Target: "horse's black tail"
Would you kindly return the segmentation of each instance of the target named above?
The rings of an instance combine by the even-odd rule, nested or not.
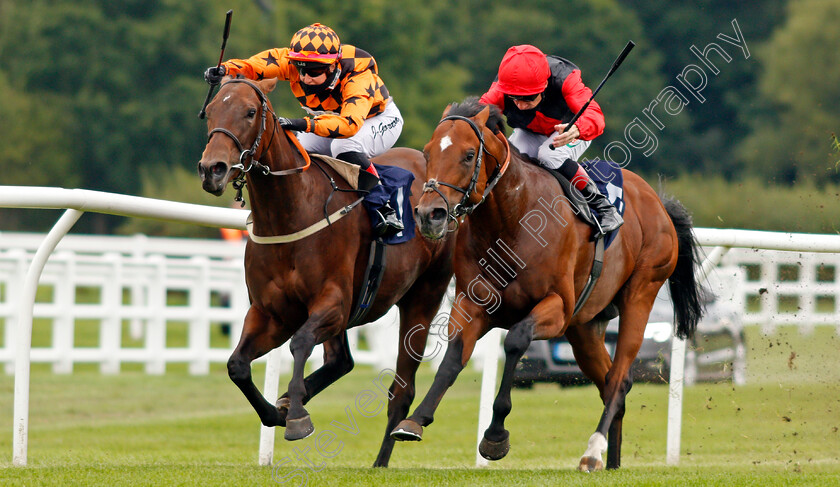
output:
[[[705,302],[704,290],[696,275],[696,269],[701,260],[701,253],[699,245],[694,235],[691,216],[684,206],[676,199],[665,196],[660,196],[663,204],[675,227],[678,239],[678,258],[675,270],[669,279],[669,288],[674,307],[674,311],[676,322],[676,335],[680,338],[684,339],[692,337],[700,320],[704,314]]]

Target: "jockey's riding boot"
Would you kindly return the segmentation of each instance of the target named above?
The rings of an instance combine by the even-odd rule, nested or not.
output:
[[[381,219],[375,226],[374,230],[377,235],[381,237],[388,237],[396,234],[404,230],[404,226],[398,217],[395,210],[387,202],[376,211]]]
[[[587,201],[589,207],[597,212],[599,216],[599,222],[604,233],[609,233],[617,229],[625,222],[614,205],[610,203],[607,197],[598,191],[596,184],[590,179],[588,179],[585,186],[581,191],[582,194]]]

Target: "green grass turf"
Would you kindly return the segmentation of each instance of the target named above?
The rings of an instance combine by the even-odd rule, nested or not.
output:
[[[272,485],[281,480],[286,485],[455,485],[699,485],[840,485],[840,339],[832,328],[819,328],[808,337],[786,327],[770,338],[748,329],[748,385],[737,387],[725,382],[687,387],[683,414],[681,466],[665,467],[668,386],[637,383],[628,397],[621,470],[589,476],[573,471],[602,412],[596,388],[589,386],[564,388],[540,383],[532,390],[514,390],[512,412],[506,424],[511,433],[511,453],[483,470],[474,468],[480,375],[468,367],[442,402],[421,443],[397,443],[389,470],[370,469],[384,432],[385,412],[365,417],[355,403],[363,390],[375,391],[377,402],[385,397],[373,384],[378,371],[360,366],[308,404],[317,434],[297,442],[286,442],[278,429],[274,468],[257,466],[259,423],[253,411],[219,365],[208,376],[188,376],[181,367],[169,367],[166,376],[151,376],[131,371],[115,376],[102,376],[94,366],[79,366],[73,375],[53,375],[45,364],[33,367],[28,468],[11,467],[13,377],[0,376],[0,456],[0,485]],[[420,397],[428,388],[434,374],[424,365],[417,382]],[[255,382],[263,385],[261,367],[256,366]],[[332,445],[322,444],[329,432],[335,433]],[[284,390],[289,376],[282,377],[281,386]],[[334,452],[330,458],[318,452]]]

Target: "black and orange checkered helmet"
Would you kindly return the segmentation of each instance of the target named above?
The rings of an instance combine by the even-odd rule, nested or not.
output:
[[[339,60],[341,56],[341,44],[338,35],[330,28],[319,23],[314,23],[297,31],[292,38],[288,55],[291,60],[306,63],[332,64]]]

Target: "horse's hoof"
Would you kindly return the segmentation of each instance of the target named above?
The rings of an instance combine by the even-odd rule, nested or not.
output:
[[[489,440],[485,437],[482,438],[479,447],[479,452],[483,458],[493,461],[502,459],[506,456],[510,449],[509,434],[506,430],[504,440],[496,441]]]
[[[290,399],[287,397],[282,397],[277,399],[275,405],[277,409],[277,426],[284,427],[286,426],[286,418],[288,414],[288,410],[290,406]]]
[[[604,466],[602,460],[592,457],[583,457],[580,461],[578,468],[578,470],[585,473],[589,473],[603,470]]]
[[[395,429],[390,434],[390,438],[400,441],[421,441],[422,439],[423,428],[416,422],[409,419],[405,419],[399,423]]]
[[[304,417],[296,419],[291,419],[286,421],[286,429],[284,434],[284,438],[289,441],[299,440],[310,436],[314,431],[314,427],[309,415],[304,416]]]

